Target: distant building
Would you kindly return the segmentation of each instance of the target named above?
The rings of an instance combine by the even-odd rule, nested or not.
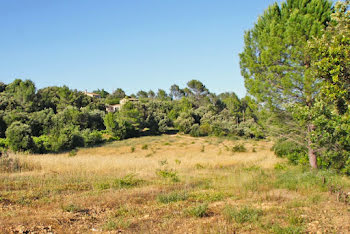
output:
[[[101,95],[100,94],[87,92],[87,90],[85,90],[84,94],[91,97],[96,98],[101,98]]]
[[[115,112],[120,110],[121,106],[121,104],[113,104],[115,105],[110,105],[106,106],[106,111],[109,112]]]
[[[129,97],[125,97],[127,98],[122,98],[124,99],[120,100],[120,104],[123,105],[127,103],[128,102],[138,102],[139,100],[135,98]]]
[[[138,102],[139,100],[135,98],[131,98],[127,97],[120,100],[120,104],[108,105],[106,107],[106,111],[109,112],[114,112],[119,111],[122,107],[124,105],[128,102]]]

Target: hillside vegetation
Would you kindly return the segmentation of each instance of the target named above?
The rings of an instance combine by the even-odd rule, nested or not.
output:
[[[12,154],[8,159],[8,167],[0,167],[0,232],[27,231],[46,232],[44,231],[66,232],[121,231],[128,233],[142,232],[146,230],[157,233],[230,233],[237,232],[274,233],[300,233],[321,230],[325,232],[350,232],[350,221],[349,198],[344,195],[350,191],[350,180],[330,171],[313,172],[306,168],[290,165],[283,159],[277,158],[271,150],[273,144],[269,141],[235,140],[214,137],[198,138],[182,135],[164,135],[124,140],[93,148],[79,149],[74,153],[35,155]]]

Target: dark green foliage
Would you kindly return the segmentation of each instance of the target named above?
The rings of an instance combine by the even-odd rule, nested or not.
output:
[[[274,144],[273,149],[275,153],[278,157],[283,157],[288,158],[288,160],[294,164],[303,163],[305,164],[307,161],[307,149],[303,146],[293,141],[284,139],[280,139]]]
[[[10,149],[14,151],[32,151],[34,148],[34,143],[31,134],[31,129],[29,125],[16,121],[17,122],[13,122],[7,129],[6,132],[6,136],[8,140],[8,144]]]
[[[232,152],[246,152],[247,150],[243,144],[238,144],[232,147]]]
[[[255,117],[253,105],[249,102],[239,100],[234,93],[224,94],[217,96],[209,91],[201,81],[193,80],[187,83],[188,87],[183,89],[176,85],[172,85],[170,95],[160,88],[156,95],[152,90],[148,92],[142,91],[138,92],[139,101],[128,101],[122,104],[122,108],[114,113],[106,113],[105,108],[106,104],[112,104],[117,103],[127,96],[121,88],[110,94],[103,89],[94,91],[100,94],[102,98],[92,98],[79,91],[70,89],[66,86],[60,87],[49,87],[41,89],[36,92],[34,84],[30,81],[23,81],[18,79],[10,84],[1,86],[0,99],[0,138],[6,137],[5,132],[14,123],[26,128],[22,132],[23,141],[17,140],[17,144],[13,139],[6,146],[13,150],[30,151],[38,153],[44,153],[66,151],[85,146],[89,147],[103,142],[102,132],[110,134],[109,140],[117,140],[146,135],[154,135],[163,133],[179,131],[185,133],[189,133],[194,136],[202,136],[215,135],[220,136],[240,134],[247,137],[262,137],[258,133],[259,126],[255,120],[251,123],[246,119]],[[254,127],[243,127],[250,130],[239,130],[238,126],[242,127],[244,122]]]

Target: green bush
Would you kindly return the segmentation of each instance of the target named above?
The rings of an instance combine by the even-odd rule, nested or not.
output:
[[[280,139],[274,144],[273,149],[275,153],[278,157],[284,157],[288,159],[291,163],[296,164],[300,163],[307,162],[308,159],[307,154],[307,149],[304,147],[299,145],[292,141],[283,139]]]
[[[49,136],[45,135],[42,135],[38,137],[33,137],[33,139],[35,146],[35,152],[41,154],[45,153],[50,152],[51,148],[52,148],[50,143]]]
[[[166,170],[157,170],[156,173],[159,177],[170,180],[172,182],[178,182],[180,181],[176,171],[170,170],[164,169]]]
[[[33,151],[35,145],[31,135],[31,129],[29,125],[28,125],[17,121],[12,123],[6,131],[6,136],[8,140],[8,144],[10,149],[14,151]]]
[[[99,144],[103,142],[102,133],[96,130],[90,131],[90,129],[86,129],[82,131],[82,136],[84,140],[84,145],[87,146],[93,146]]]
[[[243,144],[238,144],[232,147],[232,152],[246,152],[247,150]]]
[[[199,217],[204,217],[208,216],[208,204],[206,203],[202,204],[201,204],[197,206],[187,209],[186,213],[191,216],[197,217],[201,218]]]

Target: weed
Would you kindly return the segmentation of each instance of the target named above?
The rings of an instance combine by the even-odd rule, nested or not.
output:
[[[127,206],[122,206],[120,207],[114,212],[113,217],[125,217],[129,215],[133,216],[137,215],[138,212],[137,211],[135,208],[131,208]]]
[[[111,185],[110,187],[110,183],[106,182],[98,182],[100,183],[96,183],[94,187],[95,187],[95,189],[99,190],[103,190],[110,189]]]
[[[153,155],[153,153],[150,153],[144,156],[147,158],[154,156]]]
[[[255,147],[253,147],[252,152],[254,152],[252,153],[257,152]]]
[[[164,165],[168,164],[167,160],[160,160],[159,162],[160,166],[164,166]]]
[[[299,226],[303,225],[304,221],[305,221],[304,218],[295,214],[290,214],[288,218],[288,221],[290,225],[295,226]]]
[[[131,223],[129,220],[125,220],[127,221],[121,219],[113,220],[114,219],[109,219],[105,224],[103,227],[103,230],[106,231],[112,231],[118,229],[125,229],[129,227],[130,227]]]
[[[112,187],[117,189],[128,188],[134,187],[138,186],[144,182],[143,180],[135,178],[135,175],[133,174],[129,174],[119,179],[114,180],[112,186]]]
[[[277,170],[286,170],[287,168],[288,167],[284,164],[278,163],[274,165],[274,169]]]
[[[207,203],[203,203],[203,204],[198,205],[194,207],[190,208],[186,210],[186,213],[191,216],[201,218],[199,217],[204,217],[208,216],[208,205]]]
[[[205,167],[199,163],[197,163],[196,165],[195,163],[195,168],[198,169],[204,169]]]
[[[243,144],[238,144],[234,146],[233,146],[231,150],[233,152],[246,152],[247,150]]]
[[[276,234],[296,234],[303,233],[303,228],[298,226],[294,226],[282,227],[280,225],[276,224],[272,226],[271,231]]]
[[[219,201],[224,199],[225,195],[224,193],[220,192],[214,192],[212,193],[207,192],[203,193],[193,193],[190,195],[192,199],[197,200],[195,201],[212,202]]]
[[[157,196],[157,200],[161,203],[167,204],[173,202],[183,201],[188,199],[188,196],[186,192],[170,192],[172,193],[164,194],[160,194]]]
[[[130,150],[132,154],[134,151],[135,153],[135,147],[133,145]]]
[[[178,177],[177,172],[173,170],[169,170],[165,169],[166,170],[157,170],[156,173],[159,177],[170,180],[170,181],[174,182],[178,182],[180,181]]]
[[[78,150],[76,149],[74,149],[70,151],[68,156],[71,157],[73,157],[77,155]]]
[[[165,142],[163,145],[167,146],[172,145],[168,142]]]
[[[206,146],[202,145],[200,152],[205,152],[205,147]]]
[[[72,204],[68,204],[70,205],[62,205],[61,207],[63,211],[68,212],[72,212],[70,213],[76,212],[80,212],[78,211],[82,210],[78,205]]]
[[[175,163],[178,165],[182,164],[181,163],[181,160],[175,159]]]
[[[234,208],[230,206],[226,206],[226,207],[224,210],[224,214],[227,220],[230,221],[233,219],[238,223],[242,224],[243,223],[249,222],[250,223],[257,221],[262,214],[262,210],[249,207],[246,206],[240,209]]]
[[[146,144],[145,144],[140,148],[143,150],[147,150],[148,149],[148,145]]]

